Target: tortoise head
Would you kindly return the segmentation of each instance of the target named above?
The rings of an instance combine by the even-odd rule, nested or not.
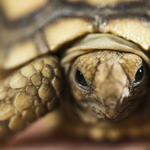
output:
[[[112,49],[105,48],[105,50],[97,49],[89,52],[80,56],[73,61],[69,74],[70,81],[69,81],[74,99],[80,109],[80,111],[84,111],[84,113],[89,113],[101,119],[110,120],[116,121],[124,118],[133,112],[138,105],[144,101],[144,97],[146,94],[148,87],[148,73],[146,64],[144,60],[140,56],[125,49],[123,51],[121,46],[119,52],[117,47],[118,41],[118,36],[113,39],[117,38],[117,44],[111,45]],[[133,47],[137,49],[135,51],[139,50],[139,47]],[[125,46],[130,44],[124,42]],[[101,42],[102,39],[99,38]],[[105,37],[105,35],[102,36]],[[113,48],[116,47],[116,49]]]
[[[89,53],[81,56],[76,59],[71,69],[70,74],[70,79],[72,92],[75,99],[78,104],[85,109],[96,115],[97,117],[110,120],[119,120],[125,117],[133,111],[136,107],[142,100],[142,97],[146,94],[147,88],[147,73],[146,66],[143,61],[140,57],[134,54],[126,53],[122,53],[114,51],[96,51],[98,52]]]

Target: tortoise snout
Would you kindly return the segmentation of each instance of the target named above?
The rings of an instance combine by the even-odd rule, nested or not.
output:
[[[121,104],[123,100],[122,99],[125,90],[123,89],[127,89],[128,84],[128,80],[127,76],[124,71],[121,65],[122,64],[116,63],[112,64],[108,62],[109,63],[103,63],[98,66],[94,81],[95,89],[95,91],[94,91],[97,96],[100,103],[105,108],[107,116],[109,117],[114,116],[116,111],[118,111],[118,109],[120,109],[119,105]]]

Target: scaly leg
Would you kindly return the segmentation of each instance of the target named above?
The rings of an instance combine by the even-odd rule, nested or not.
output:
[[[50,111],[52,111],[58,106],[60,95],[62,88],[61,89],[62,83],[62,75],[58,60],[54,57],[50,56],[45,56],[43,57],[35,60],[24,67],[18,70],[14,73],[1,82],[0,87],[0,139],[2,139],[12,132],[17,131],[24,128],[25,127],[29,124],[45,114]]]

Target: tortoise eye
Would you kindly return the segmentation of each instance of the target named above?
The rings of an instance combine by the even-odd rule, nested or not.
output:
[[[140,84],[143,80],[145,76],[145,69],[142,65],[137,71],[135,75],[134,82],[134,86],[136,86]]]
[[[142,66],[138,69],[138,70],[135,76],[135,82],[138,82],[142,80],[144,74],[144,70]]]
[[[85,79],[83,74],[82,73],[79,69],[77,69],[75,75],[76,80],[79,84],[80,85],[85,87],[89,86],[88,85]]]

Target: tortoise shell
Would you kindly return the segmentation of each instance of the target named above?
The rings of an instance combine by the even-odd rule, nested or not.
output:
[[[144,72],[141,68],[141,64],[145,64],[145,72],[149,75],[149,68],[150,64],[149,59],[150,42],[149,9],[150,2],[142,0],[114,0],[105,2],[96,0],[56,0],[52,1],[46,0],[26,0],[26,2],[17,0],[0,0],[1,11],[0,20],[0,29],[1,33],[0,40],[0,67],[1,71],[0,104],[0,137],[2,139],[12,132],[22,129],[30,123],[44,115],[50,111],[54,111],[50,114],[52,118],[53,126],[57,132],[62,132],[92,139],[100,141],[105,139],[116,140],[126,137],[131,138],[150,136],[150,131],[149,127],[150,123],[149,118],[150,114],[148,97],[147,94],[149,82],[148,75],[139,82],[141,83],[144,79],[144,88],[136,89],[132,96],[140,97],[140,102],[135,103],[135,97],[134,100],[134,105],[139,105],[132,111],[132,106],[123,110],[117,107],[116,114],[112,115],[105,112],[103,116],[96,111],[102,104],[96,102],[96,106],[88,103],[81,105],[73,100],[84,95],[88,96],[82,92],[70,91],[76,87],[73,82],[67,80],[75,75],[69,75],[74,62],[78,65],[78,58],[84,60],[82,65],[90,63],[90,58],[92,59],[96,54],[91,54],[100,51],[111,51],[111,53],[104,52],[106,57],[116,57],[123,58],[122,54],[127,53],[132,62],[132,58],[131,54],[138,56],[138,61],[134,64],[136,69],[140,68],[139,72]],[[88,74],[85,81],[80,67],[75,73],[79,80],[82,78],[82,84],[87,87]],[[129,85],[122,97],[127,97],[131,91]],[[16,72],[4,79],[2,79],[15,70],[20,67]],[[24,67],[21,67],[29,61],[33,61]],[[122,114],[114,117],[120,110]],[[88,59],[83,58],[84,55],[88,56]],[[126,68],[134,68],[134,66],[130,66]],[[93,76],[92,70],[95,67],[90,67]],[[56,111],[53,109],[60,108]],[[109,90],[113,90],[112,86]]]

